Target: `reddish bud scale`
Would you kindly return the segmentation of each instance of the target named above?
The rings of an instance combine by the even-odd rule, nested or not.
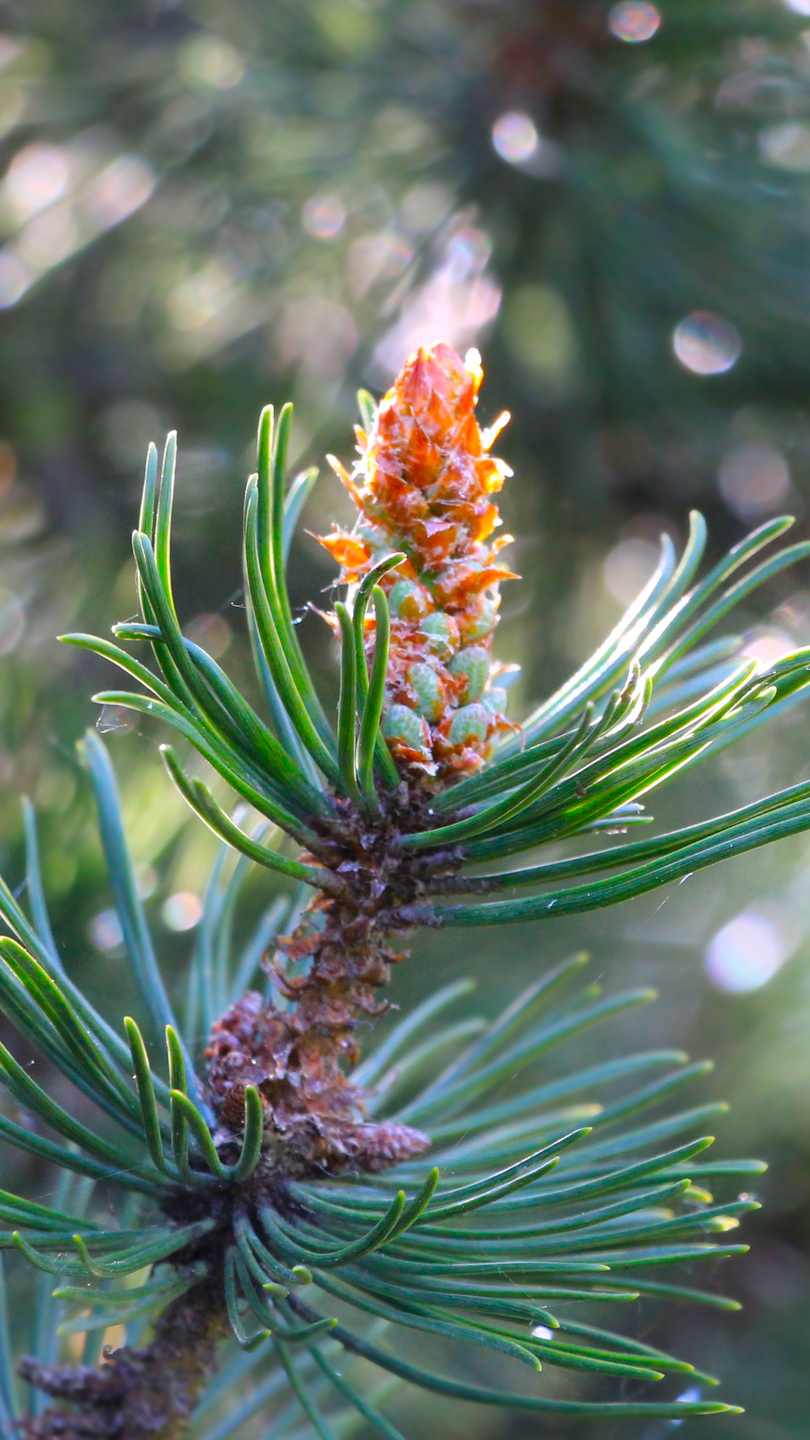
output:
[[[401,549],[409,558],[382,581],[391,609],[391,642],[382,727],[392,753],[401,766],[414,766],[444,782],[478,769],[490,752],[494,735],[510,725],[498,705],[504,694],[490,687],[492,634],[498,619],[499,581],[515,577],[494,558],[511,537],[490,540],[501,519],[491,496],[501,489],[508,468],[488,452],[507,415],[483,436],[474,414],[482,375],[479,353],[471,350],[464,361],[446,344],[414,352],[379,405],[371,434],[358,430],[360,459],[352,478],[336,465],[361,513],[351,534],[337,532],[320,540],[342,567],[341,581],[355,585],[385,555]],[[369,657],[374,649],[374,620],[367,619],[366,643]]]

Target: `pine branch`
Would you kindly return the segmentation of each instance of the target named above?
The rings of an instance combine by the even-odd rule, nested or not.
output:
[[[497,1018],[440,1019],[468,986],[440,989],[361,1061],[359,1026],[387,1009],[377,996],[401,956],[388,941],[420,924],[467,926],[578,912],[613,903],[810,825],[807,783],[674,832],[480,876],[468,868],[586,833],[627,828],[653,789],[802,699],[810,679],[810,653],[801,650],[770,667],[726,664],[736,646],[704,638],[738,601],[809,550],[797,545],[733,576],[784,531],[785,521],[763,527],[699,580],[706,531],[698,517],[681,561],[664,545],[659,571],[593,658],[521,726],[509,718],[492,653],[501,582],[512,577],[498,557],[496,493],[505,479],[474,419],[481,363],[440,346],[414,355],[376,412],[364,396],[359,461],[345,481],[359,511],[355,528],[325,537],[347,590],[328,620],[342,651],[337,724],[327,719],[296,635],[284,576],[285,544],[311,475],[283,491],[289,409],[261,417],[257,474],[246,485],[244,566],[250,595],[249,628],[267,719],[250,707],[216,663],[182,634],[172,590],[170,544],[175,447],[170,437],[160,471],[150,450],[136,554],[143,616],[116,628],[119,638],[151,646],[155,671],[105,640],[65,637],[115,663],[147,692],[116,692],[117,700],[168,722],[262,819],[254,829],[165,746],[168,773],[191,807],[221,839],[192,961],[187,1016],[178,1018],[136,893],[109,759],[97,736],[83,741],[113,893],[143,1012],[111,1028],[61,968],[47,916],[32,816],[27,816],[30,917],[3,888],[0,909],[13,937],[0,938],[0,994],[8,1017],[117,1129],[115,1139],[72,1117],[2,1049],[0,1077],[13,1098],[67,1142],[57,1144],[4,1118],[0,1134],[97,1186],[82,1212],[0,1194],[0,1247],[14,1248],[55,1284],[61,1335],[125,1324],[132,1339],[98,1366],[61,1366],[52,1352],[21,1361],[20,1375],[72,1410],[45,1409],[18,1423],[27,1436],[181,1436],[209,1381],[221,1410],[237,1382],[249,1385],[232,1423],[245,1423],[274,1396],[288,1396],[274,1433],[337,1435],[353,1416],[390,1438],[399,1432],[336,1355],[359,1356],[386,1375],[443,1395],[550,1415],[681,1418],[733,1410],[722,1402],[678,1399],[680,1376],[715,1383],[685,1362],[614,1330],[576,1320],[569,1307],[664,1295],[724,1307],[732,1301],[657,1278],[659,1266],[690,1266],[742,1252],[727,1236],[756,1204],[748,1195],[711,1197],[702,1179],[758,1173],[756,1162],[707,1162],[704,1129],[724,1107],[669,1108],[707,1068],[669,1050],[623,1057],[538,1083],[537,1060],[653,996],[646,988],[603,997],[596,985],[571,993],[585,956],[544,974]],[[483,1388],[398,1358],[400,1331],[471,1347],[538,1371],[545,1365],[661,1387],[661,1398],[557,1399],[542,1389]],[[250,865],[284,886],[240,955],[232,950],[232,917]],[[0,1424],[19,1422],[12,1382],[0,1373]],[[218,1342],[226,1336],[244,1353],[213,1382]],[[117,1227],[105,1206],[121,1187],[133,1196]],[[464,888],[484,893],[479,904],[431,903]],[[513,900],[501,892],[560,880],[564,886]],[[209,1031],[203,1066],[190,1043],[201,1019]],[[162,1068],[146,1040],[166,1035]],[[248,989],[261,965],[266,990]]]

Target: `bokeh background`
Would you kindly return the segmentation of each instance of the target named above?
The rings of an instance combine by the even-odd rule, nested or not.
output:
[[[707,513],[715,554],[759,521],[787,508],[807,535],[810,480],[810,0],[320,0],[0,0],[0,849],[12,875],[20,863],[20,793],[37,802],[56,927],[73,966],[118,1006],[123,966],[74,740],[98,717],[89,695],[110,679],[99,662],[55,642],[65,628],[106,629],[136,608],[129,545],[146,442],[178,427],[181,459],[176,535],[177,595],[188,630],[249,685],[239,589],[240,496],[261,404],[295,399],[294,463],[351,455],[356,386],[381,391],[414,344],[439,339],[482,348],[486,372],[482,418],[513,412],[499,450],[515,469],[503,502],[522,582],[506,594],[498,652],[523,664],[522,700],[545,693],[597,642],[652,569],[660,531],[682,540],[691,506]],[[662,1000],[612,1030],[612,1046],[666,1043],[718,1061],[694,1100],[730,1099],[719,1144],[769,1160],[751,1256],[727,1266],[722,1283],[746,1308],[726,1319],[685,1309],[643,1324],[725,1380],[724,1395],[747,1406],[744,1417],[682,1425],[683,1440],[717,1423],[727,1440],[806,1440],[810,1405],[810,842],[794,840],[598,915],[453,941],[421,936],[395,987],[407,1005],[443,977],[475,971],[488,1009],[560,956],[585,946],[608,986],[653,982]],[[209,842],[187,824],[155,754],[156,735],[113,710],[100,717],[117,765],[143,886],[168,965],[181,965],[197,923]],[[733,807],[809,773],[810,717],[800,710],[655,801],[666,824]],[[772,658],[810,639],[810,572],[785,575],[739,617],[749,652]],[[318,602],[333,571],[307,534],[346,514],[344,498],[325,466],[292,557],[295,603]],[[414,1434],[516,1439],[541,1434],[538,1422],[432,1402],[411,1415]],[[327,629],[309,615],[301,630],[327,694],[336,687]],[[576,1426],[580,1440],[618,1440],[623,1428]],[[650,1425],[641,1440],[665,1440],[672,1426]]]

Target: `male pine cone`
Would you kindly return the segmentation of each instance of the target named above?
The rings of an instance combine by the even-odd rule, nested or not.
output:
[[[509,416],[506,412],[483,434],[474,414],[483,373],[478,351],[470,350],[464,361],[445,343],[414,352],[379,405],[370,432],[357,427],[359,458],[352,475],[329,457],[360,511],[352,533],[337,530],[320,541],[342,566],[341,582],[355,585],[385,556],[400,550],[407,557],[381,580],[391,610],[391,640],[381,730],[397,763],[444,783],[477,770],[487,757],[496,732],[510,727],[505,718],[506,693],[492,664],[491,643],[498,617],[499,581],[516,577],[495,558],[512,537],[490,538],[502,521],[491,496],[501,488],[509,467],[488,452]],[[375,619],[366,619],[366,645],[370,656],[374,649]]]

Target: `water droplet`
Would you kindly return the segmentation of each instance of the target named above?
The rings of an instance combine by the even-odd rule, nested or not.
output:
[[[542,1325],[538,1325],[532,1328],[532,1335],[543,1340],[549,1341],[554,1339],[554,1332],[546,1326]]]
[[[517,165],[525,163],[532,158],[539,146],[539,136],[533,121],[529,115],[522,112],[505,112],[496,120],[492,130],[492,143],[498,155],[509,163]]]
[[[203,909],[202,904],[198,896],[191,892],[179,892],[167,898],[162,907],[161,914],[165,925],[170,929],[177,932],[183,932],[194,928],[201,918]]]
[[[724,318],[709,311],[696,311],[685,317],[678,325],[673,334],[673,349],[678,359],[685,368],[696,374],[705,376],[723,373],[731,369],[738,359],[742,349],[741,337],[736,327]]]
[[[636,44],[648,41],[655,35],[661,24],[661,16],[655,6],[642,0],[625,0],[613,6],[609,12],[608,23],[610,30],[615,37],[627,43]]]

